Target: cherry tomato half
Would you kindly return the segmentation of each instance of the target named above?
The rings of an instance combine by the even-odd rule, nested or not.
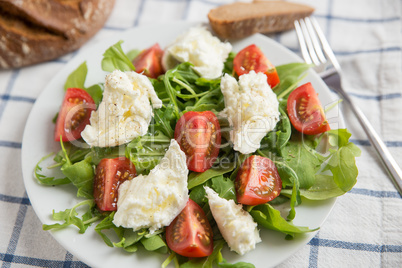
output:
[[[236,195],[238,203],[246,205],[256,205],[263,204],[272,200],[280,194],[282,187],[282,182],[276,167],[274,163],[269,159],[261,156],[253,155],[245,160],[239,170],[235,182]]]
[[[197,172],[203,172],[211,167],[218,156],[221,143],[221,135],[219,122],[215,114],[212,111],[196,112],[191,111],[184,114],[178,121],[175,128],[175,133],[174,137],[187,157],[187,163],[189,170]]]
[[[137,74],[138,73],[143,73],[147,76],[151,78],[156,78],[161,74],[163,73],[163,70],[161,62],[163,51],[160,47],[158,43],[156,43],[151,47],[147,49],[142,51],[138,56],[134,58],[132,62],[136,69]]]
[[[106,158],[102,159],[98,165],[95,172],[94,187],[94,195],[95,201],[99,210],[104,211],[117,211],[118,191],[119,187],[124,181],[133,179],[136,175],[136,171],[135,167],[129,159],[125,157],[120,157],[118,158],[110,159]]]
[[[243,74],[246,74],[253,70],[257,73],[260,72],[264,73],[267,77],[267,81],[271,88],[274,88],[280,81],[278,74],[274,65],[268,60],[260,49],[254,44],[252,44],[243,49],[239,52],[238,52],[233,61],[234,70],[239,77]]]
[[[311,83],[307,83],[297,88],[289,95],[287,103],[287,109],[290,121],[296,130],[305,134],[309,135],[313,135],[322,133],[331,129],[326,118],[322,107],[317,94],[314,89]]]
[[[96,106],[92,98],[85,90],[77,88],[68,88],[65,95],[64,99],[57,118],[55,130],[55,141],[60,141],[60,135],[63,142],[75,140],[81,138],[81,133],[89,122],[92,111],[96,109]]]
[[[189,199],[185,207],[182,211],[166,229],[166,238],[167,244],[171,250],[183,256],[190,257],[202,257],[209,256],[213,251],[213,233],[207,217],[201,207],[191,199]]]

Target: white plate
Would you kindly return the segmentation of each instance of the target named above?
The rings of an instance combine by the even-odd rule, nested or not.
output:
[[[141,49],[146,48],[157,42],[163,47],[167,45],[194,23],[178,22],[169,24],[144,26],[132,29],[120,34],[113,39],[106,40],[81,52],[64,67],[49,83],[37,100],[31,112],[27,122],[23,138],[22,153],[22,166],[25,186],[32,205],[41,222],[45,224],[52,224],[51,214],[53,210],[60,211],[72,207],[80,201],[75,196],[76,191],[70,186],[48,187],[39,185],[33,175],[34,167],[42,157],[48,154],[59,150],[59,144],[53,141],[53,135],[54,126],[52,119],[59,109],[64,95],[63,86],[68,75],[85,60],[88,66],[87,86],[103,81],[106,73],[101,70],[100,64],[103,52],[110,46],[120,40],[125,40],[122,46],[125,51],[136,48]],[[160,267],[161,263],[166,259],[167,255],[149,252],[142,250],[134,254],[129,254],[119,248],[111,248],[106,245],[98,234],[93,230],[94,226],[90,227],[85,234],[79,234],[76,227],[50,232],[63,247],[88,265],[95,267]],[[293,254],[309,241],[316,233],[311,233],[297,237],[292,241],[285,240],[283,234],[267,230],[261,230],[262,242],[258,244],[255,250],[243,256],[230,252],[227,248],[223,250],[223,255],[228,261],[233,263],[238,261],[251,262],[257,267],[275,266]],[[267,57],[276,65],[302,61],[299,57],[284,47],[265,36],[258,34],[237,42],[233,43],[234,51],[238,51],[248,45],[254,43],[261,48]],[[295,224],[312,228],[321,226],[333,207],[335,198],[320,202],[310,202],[304,201],[297,209]],[[330,91],[316,73],[311,71],[304,80],[311,82],[319,94],[321,101],[324,106],[332,103]],[[336,113],[334,117],[341,123],[342,119]]]

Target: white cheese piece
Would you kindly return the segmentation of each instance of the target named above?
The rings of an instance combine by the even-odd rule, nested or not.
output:
[[[124,144],[139,136],[141,136],[147,133],[148,127],[153,115],[152,108],[150,102],[151,99],[153,108],[162,108],[162,102],[157,96],[151,83],[146,76],[133,72],[123,72],[116,70],[106,76],[103,97],[102,101],[96,111],[92,112],[89,126],[88,124],[81,134],[83,139],[91,146],[104,147],[109,147]]]
[[[204,187],[206,191],[209,204],[213,216],[223,237],[231,250],[236,252],[241,255],[244,255],[245,253],[254,249],[256,244],[257,243],[261,242],[257,225],[249,213],[242,209],[242,205],[236,203],[232,200],[227,200],[220,197],[215,191],[208,187]]]
[[[165,70],[173,68],[177,63],[188,62],[192,63],[194,66],[194,70],[202,77],[212,79],[220,77],[224,67],[224,63],[232,49],[231,44],[227,42],[223,43],[218,38],[214,36],[204,27],[192,27],[188,31],[177,38],[175,42],[166,48],[162,60],[162,64]]]
[[[122,226],[126,228],[131,228],[135,231],[144,228],[149,228],[150,234],[162,227],[169,225],[184,208],[189,198],[187,185],[188,173],[185,155],[176,141],[172,139],[169,149],[156,167],[147,175],[140,175],[131,180],[126,181],[120,185],[118,192],[117,212],[115,214],[113,222],[116,226]]]
[[[279,105],[276,95],[272,90],[268,84],[266,75],[262,73],[251,72],[240,76],[238,82],[231,76],[227,74],[221,79],[221,90],[224,96],[225,108],[219,115],[228,118],[231,127],[233,128],[230,133],[230,138],[235,150],[245,154],[253,153],[260,147],[260,143],[263,137],[270,131],[274,129],[279,120],[280,114],[278,109]]]

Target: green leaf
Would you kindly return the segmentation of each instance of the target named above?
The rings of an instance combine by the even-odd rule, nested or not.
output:
[[[294,135],[287,145],[283,147],[282,154],[286,163],[298,176],[301,189],[306,189],[310,187],[314,184],[315,180],[315,176],[320,168],[323,161],[319,156],[317,152],[312,149],[313,142],[305,136],[300,135],[296,136]]]
[[[154,110],[154,123],[150,125],[151,131],[151,133],[159,130],[162,133],[166,136],[172,139],[174,135],[174,131],[172,125],[173,122],[176,123],[176,118],[174,115],[174,106],[169,104],[166,108],[167,109],[160,109]]]
[[[290,92],[297,88],[298,84],[304,77],[303,75],[312,65],[304,63],[289,63],[291,64],[280,65],[276,67],[280,81],[279,85],[276,86],[274,91],[277,95],[279,99],[283,98],[287,99]]]
[[[224,260],[224,262],[218,264],[218,267],[223,268],[254,268],[255,266],[253,264],[244,262],[239,262],[232,264],[225,261],[227,260]]]
[[[234,72],[233,67],[233,61],[236,55],[236,53],[234,52],[230,52],[227,59],[226,60],[224,64],[223,74],[224,73],[226,73],[230,75],[233,75]]]
[[[250,263],[240,262],[232,264],[227,262],[222,256],[221,251],[226,242],[223,240],[214,241],[214,248],[212,254],[207,257],[199,258],[192,258],[185,262],[179,265],[180,268],[210,268],[215,267],[214,264],[218,267],[229,268],[254,268],[255,266]],[[175,258],[178,263],[177,255],[174,256],[169,259],[173,259]],[[168,264],[163,263],[167,266]]]
[[[94,171],[91,162],[91,158],[87,158],[79,162],[73,164],[67,163],[62,166],[61,170],[64,175],[76,186],[78,190],[77,193],[77,197],[82,197],[90,199],[94,198],[93,197],[93,187]]]
[[[260,225],[266,228],[284,233],[293,237],[295,234],[299,234],[318,230],[318,228],[312,229],[305,227],[296,226],[291,222],[286,221],[280,214],[281,213],[270,205],[271,204],[265,203],[267,204],[260,205],[253,208],[250,212],[255,221]]]
[[[279,108],[280,114],[281,112],[280,121],[276,125],[274,129],[267,134],[262,140],[260,149],[264,154],[269,155],[272,151],[277,155],[281,156],[283,147],[287,144],[290,139],[292,133],[291,124],[287,115],[282,108]]]
[[[86,87],[84,86],[88,70],[87,67],[85,60],[80,66],[69,75],[64,86],[64,90],[66,90],[69,88],[78,88],[83,89]]]
[[[334,147],[342,147],[348,144],[351,136],[351,132],[350,134],[347,129],[334,129],[326,132],[325,134],[328,135],[328,143]]]
[[[315,184],[308,189],[300,189],[300,195],[305,198],[311,200],[324,200],[342,195],[346,193],[336,185],[334,181],[333,176],[329,175],[325,175],[319,174],[321,175],[316,175]],[[288,196],[292,196],[292,190],[288,189],[283,189],[280,193]]]
[[[54,154],[52,153],[44,157],[42,157],[35,167],[34,173],[35,177],[39,182],[40,183],[44,185],[48,185],[50,186],[68,184],[72,182],[67,178],[61,178],[49,177],[42,174],[39,172],[42,172],[42,168],[40,166],[41,163],[52,155]]]
[[[95,205],[95,202],[92,200],[86,200],[76,204],[73,208],[58,212],[57,213],[53,211],[53,219],[57,221],[65,221],[61,224],[58,223],[50,225],[43,224],[43,230],[62,229],[70,225],[76,225],[79,229],[79,233],[84,233],[89,226],[95,221],[99,219],[99,216],[93,216],[91,212]],[[87,209],[81,218],[77,217],[78,215],[77,208],[87,206]]]
[[[211,179],[211,183],[212,181],[211,187],[220,197],[228,200],[233,199],[236,203],[236,192],[234,182],[228,178],[226,178],[221,175],[214,177]]]
[[[276,161],[275,164],[283,184],[282,188],[283,187],[284,188],[288,185],[292,186],[291,194],[289,195],[290,199],[290,206],[291,208],[287,217],[287,220],[292,220],[295,218],[296,214],[295,207],[301,204],[300,187],[299,177],[298,177],[297,173],[284,162],[280,162]]]
[[[352,189],[352,187],[356,184],[357,180],[358,171],[355,160],[356,157],[360,156],[361,150],[354,144],[348,141],[351,135],[346,129],[339,129],[335,130],[327,131],[329,145],[333,146],[329,149],[330,155],[325,159],[327,160],[322,168],[323,172],[329,169],[333,175],[333,179],[335,183],[342,191],[346,192]],[[317,138],[320,139],[321,137]]]
[[[97,84],[93,85],[88,88],[85,88],[85,90],[92,98],[97,106],[98,106],[101,101],[102,101],[103,95],[103,91],[101,85]]]
[[[190,200],[191,199],[195,202],[202,207],[208,202],[208,200],[206,196],[206,192],[205,191],[204,186],[209,186],[210,188],[210,181],[207,181],[206,183],[196,186],[195,187],[191,189],[189,196]]]
[[[141,52],[141,50],[137,49],[133,49],[131,50],[126,53],[127,57],[130,61],[133,61]]]
[[[123,244],[124,245],[125,238],[123,237],[124,229],[125,228],[120,227],[116,227],[113,223],[114,216],[115,212],[112,212],[103,219],[100,223],[96,225],[95,230],[102,238],[106,244],[110,247],[111,247]],[[107,230],[108,230],[111,229],[115,231],[115,232],[121,240],[119,243],[113,243],[109,237],[102,231]]]
[[[168,248],[166,244],[162,238],[158,235],[153,235],[155,236],[145,237],[144,237],[140,240],[145,249],[149,251],[156,251],[160,253],[164,253],[164,254],[168,252]]]
[[[104,52],[102,62],[101,61],[102,70],[109,72],[112,72],[117,69],[117,70],[124,71],[135,71],[135,68],[131,61],[124,52],[121,47],[121,44],[124,42],[121,40],[118,42],[110,47]]]
[[[191,172],[188,178],[188,189],[191,189],[195,187],[204,183],[210,179],[227,173],[232,171],[235,167],[235,163],[230,163],[225,166],[227,167],[213,167],[204,172],[199,173],[195,172]]]
[[[127,158],[131,160],[135,166],[138,173],[141,174],[149,174],[150,170],[154,168],[164,156],[169,146],[171,139],[159,132],[157,134],[152,136],[149,134],[136,138],[127,144],[125,153]]]
[[[332,173],[334,177],[334,181],[338,186],[341,189],[345,192],[351,190],[357,181],[358,170],[355,161],[355,157],[360,155],[360,150],[357,146],[352,143],[348,143],[348,144],[338,149],[336,152],[332,153],[330,158],[328,162],[328,168]]]

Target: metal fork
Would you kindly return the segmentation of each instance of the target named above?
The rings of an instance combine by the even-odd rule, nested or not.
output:
[[[298,38],[303,58],[307,63],[315,65],[315,69],[327,85],[338,93],[345,102],[348,103],[368,137],[369,140],[375,149],[387,170],[399,193],[402,195],[402,171],[384,143],[376,132],[373,127],[358,106],[356,106],[348,94],[343,89],[341,83],[341,68],[317,21],[313,17],[309,18],[308,17],[294,22],[295,28]],[[324,56],[323,49],[327,57]]]

